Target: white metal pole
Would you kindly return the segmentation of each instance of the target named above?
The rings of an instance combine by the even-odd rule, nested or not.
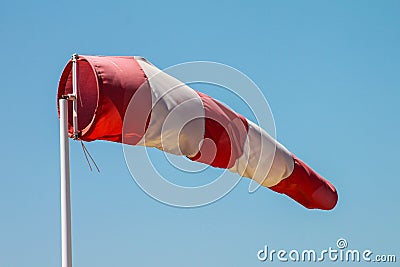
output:
[[[78,60],[79,56],[77,54],[73,54],[72,57],[72,83],[73,91],[72,95],[74,96],[73,103],[73,115],[72,113],[73,121],[73,137],[75,140],[78,139],[78,126],[77,107],[77,100],[78,94],[77,96],[78,88],[78,79],[77,74],[78,76],[77,70],[78,66]]]
[[[72,255],[71,232],[71,215],[70,192],[70,172],[69,151],[68,128],[68,110],[67,99],[63,98],[59,100],[60,114],[60,148],[61,170],[61,227],[62,237],[61,235],[62,243],[62,267],[72,267]]]

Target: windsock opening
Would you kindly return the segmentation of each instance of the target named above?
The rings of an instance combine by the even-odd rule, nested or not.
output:
[[[78,130],[82,136],[89,130],[94,120],[99,101],[99,86],[97,74],[94,68],[84,57],[80,57],[77,71],[78,75],[78,91],[77,93],[78,97],[77,108],[79,116],[78,125]],[[70,60],[64,69],[59,84],[58,89],[57,100],[61,98],[63,95],[72,94],[73,90],[72,85],[72,60]],[[68,113],[70,114],[68,118],[69,129],[69,133],[71,136],[73,132],[72,117],[72,101],[68,101]],[[58,100],[57,102],[57,108],[58,106]]]
[[[79,139],[86,141],[103,140],[118,142],[122,141],[122,127],[125,114],[128,105],[133,96],[139,88],[143,88],[137,101],[137,125],[135,125],[138,137],[144,134],[148,114],[150,113],[151,107],[151,94],[149,89],[141,85],[147,86],[147,77],[133,56],[80,56],[77,63],[77,106],[78,128]],[[58,89],[57,100],[64,95],[72,93],[72,66],[73,62],[69,61],[64,69],[60,80]],[[70,137],[73,133],[72,114],[72,101],[69,101],[68,106],[69,115],[68,117]]]

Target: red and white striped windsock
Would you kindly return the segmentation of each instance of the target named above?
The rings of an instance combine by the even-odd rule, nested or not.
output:
[[[128,144],[155,147],[170,153],[186,156],[190,159],[216,167],[225,168],[242,176],[250,178],[278,193],[285,194],[309,209],[318,209],[329,210],[334,208],[339,197],[334,186],[299,159],[257,125],[210,97],[193,89],[160,70],[141,57],[87,56],[78,56],[78,79],[77,106],[79,139],[86,141],[105,140]],[[63,71],[58,88],[58,99],[72,93],[72,64],[70,60]],[[69,116],[69,134],[73,137],[72,116]],[[69,108],[72,115],[72,104],[69,102]],[[128,116],[130,121],[124,121]]]

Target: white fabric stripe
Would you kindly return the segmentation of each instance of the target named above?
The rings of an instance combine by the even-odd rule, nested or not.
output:
[[[242,156],[238,158],[234,165],[229,171],[236,172],[242,176],[251,178],[264,186],[269,187],[276,185],[282,180],[288,177],[293,172],[294,166],[294,161],[289,151],[282,145],[274,139],[264,130],[252,122],[248,120],[248,132],[244,147]],[[275,153],[273,152],[276,147]]]
[[[152,108],[150,123],[144,136],[138,144],[150,147],[156,147],[169,153],[192,157],[199,152],[199,143],[203,140],[205,128],[204,113],[204,108],[201,99],[195,91],[175,78],[163,72],[143,58],[135,57],[136,60],[143,70],[147,77],[152,91]]]

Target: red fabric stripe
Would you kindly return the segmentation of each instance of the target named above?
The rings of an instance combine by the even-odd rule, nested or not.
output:
[[[197,92],[201,99],[202,100],[205,112],[205,126],[204,141],[201,146],[199,153],[190,159],[196,161],[208,164],[215,167],[226,168],[231,168],[234,164],[237,158],[241,156],[243,152],[243,146],[247,136],[248,126],[247,120],[241,115],[233,111],[207,95]]]
[[[334,208],[338,200],[338,195],[335,187],[294,155],[292,155],[294,160],[294,169],[291,175],[276,185],[269,188],[272,190],[279,193],[285,194],[298,202],[307,208],[312,209],[317,209],[330,210]]]

